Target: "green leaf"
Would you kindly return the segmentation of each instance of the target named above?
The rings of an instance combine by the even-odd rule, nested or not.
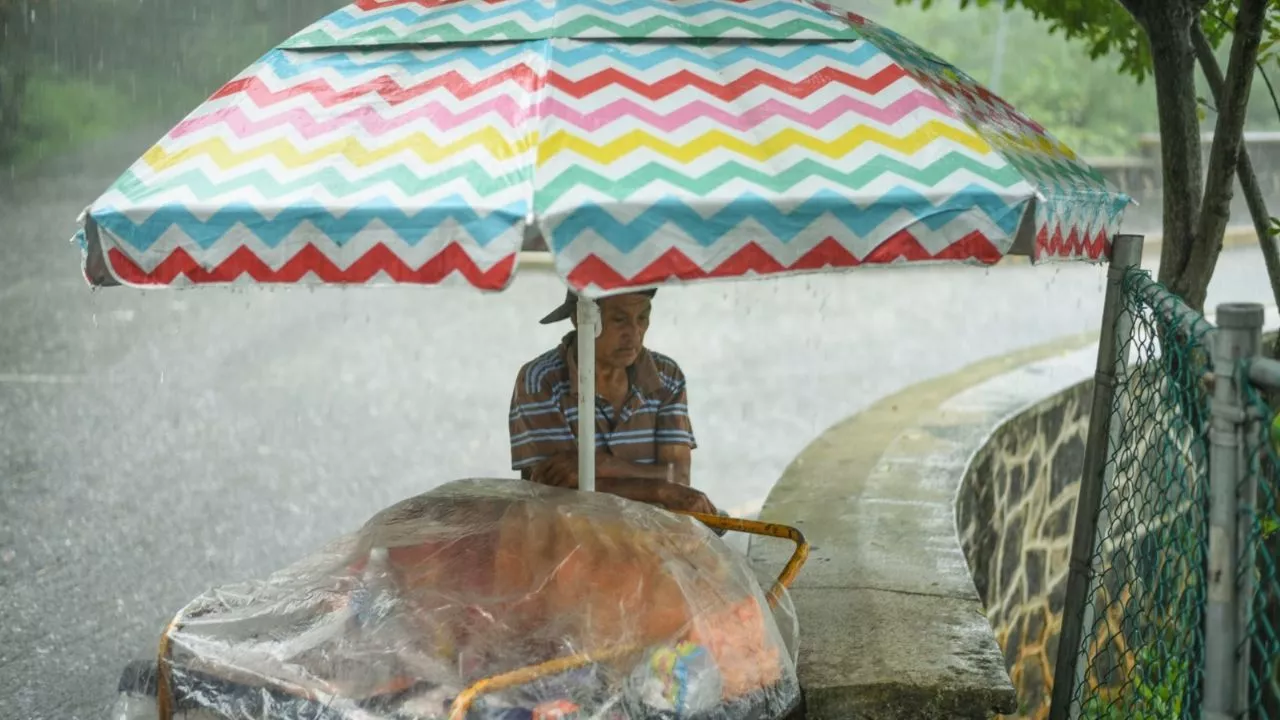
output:
[[[1280,522],[1277,522],[1275,518],[1269,516],[1261,519],[1260,524],[1260,531],[1263,538],[1268,540],[1280,527]]]
[[[1197,118],[1200,123],[1205,123],[1210,112],[1217,113],[1216,107],[1203,97],[1197,96],[1196,100],[1197,106]]]

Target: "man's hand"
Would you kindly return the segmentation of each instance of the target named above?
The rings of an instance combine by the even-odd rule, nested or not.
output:
[[[672,483],[663,483],[659,492],[659,502],[669,510],[676,511],[691,512],[714,515],[718,513],[717,509],[705,494],[689,486]]]
[[[576,454],[563,453],[553,456],[539,463],[534,469],[530,479],[533,482],[544,485],[574,489],[578,488],[578,471]]]
[[[705,494],[687,485],[688,479],[687,468],[674,468],[675,477],[672,482],[656,479],[625,477],[607,477],[603,472],[597,476],[597,489],[638,501],[652,503],[673,511],[717,514],[717,509]],[[537,484],[573,489],[578,488],[578,461],[576,453],[563,453],[547,458],[534,467],[529,479]],[[649,466],[640,466],[644,470],[654,474],[667,475],[668,469]]]

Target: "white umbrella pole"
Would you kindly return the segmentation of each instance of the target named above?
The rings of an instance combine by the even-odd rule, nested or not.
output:
[[[596,301],[579,295],[577,306],[578,417],[579,425],[578,449],[579,453],[578,464],[579,489],[585,491],[595,491],[595,445],[596,386],[595,343],[599,327],[599,310]]]

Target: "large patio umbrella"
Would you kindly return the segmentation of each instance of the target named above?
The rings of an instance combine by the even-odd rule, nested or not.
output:
[[[433,285],[454,279],[491,292],[508,286],[526,241],[545,241],[557,273],[578,295],[579,327],[589,333],[599,320],[595,299],[621,292],[696,281],[830,271],[899,263],[994,263],[1011,253],[1037,260],[1105,261],[1128,199],[1052,135],[958,69],[882,26],[825,4],[776,0],[360,0],[292,36],[215,93],[136,162],[83,216],[84,271],[90,284],[144,287],[241,284]],[[594,417],[594,345],[588,336],[579,345],[579,418]],[[580,423],[580,486],[594,489],[595,424]]]

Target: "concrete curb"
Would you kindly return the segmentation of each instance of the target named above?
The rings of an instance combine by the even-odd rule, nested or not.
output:
[[[870,720],[980,718],[1016,710],[1016,698],[1002,654],[976,590],[955,529],[955,495],[974,451],[1009,412],[1009,393],[988,393],[985,384],[1019,374],[1021,368],[1079,354],[1097,341],[1092,332],[983,361],[946,376],[921,383],[886,398],[826,431],[799,455],[772,490],[760,514],[762,520],[796,524],[814,545],[810,559],[791,591],[802,633],[798,671],[806,702],[807,717],[817,720],[856,717]],[[777,569],[787,552],[775,543],[752,542],[748,555],[760,574]]]
[[[1223,244],[1224,250],[1246,247],[1258,247],[1258,237],[1253,227],[1249,225],[1228,227],[1224,235]],[[1145,236],[1144,245],[1144,258],[1157,258],[1163,246],[1163,234],[1153,234]]]

